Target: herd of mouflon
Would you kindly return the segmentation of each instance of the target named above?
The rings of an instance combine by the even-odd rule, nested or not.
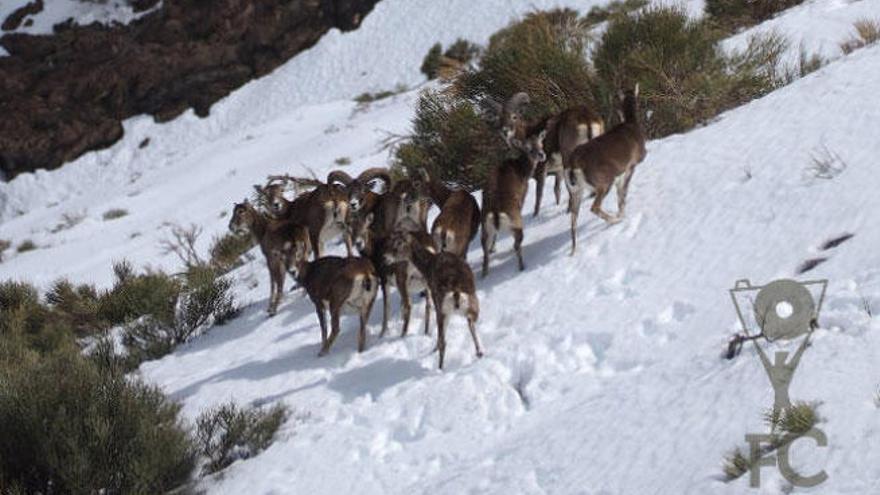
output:
[[[571,216],[571,254],[575,254],[578,214],[585,191],[592,193],[591,211],[611,224],[623,219],[628,187],[636,165],[645,158],[645,134],[639,119],[638,85],[620,95],[622,122],[606,132],[602,118],[588,106],[577,106],[540,121],[528,121],[521,112],[530,99],[526,93],[517,93],[504,102],[490,104],[499,119],[502,138],[517,157],[503,161],[491,170],[482,191],[482,209],[469,191],[452,188],[426,172],[394,181],[387,168],[369,168],[354,178],[340,170],[332,171],[325,181],[287,176],[270,176],[265,186],[254,185],[260,199],[256,205],[247,200],[235,204],[229,226],[234,233],[252,235],[265,256],[270,274],[269,316],[276,314],[288,272],[314,303],[321,330],[321,355],[328,353],[340,330],[340,315],[345,310],[359,315],[358,351],[365,350],[367,323],[378,292],[382,292],[383,311],[381,336],[387,332],[390,309],[389,285],[397,286],[402,302],[403,336],[408,332],[412,305],[410,296],[426,292],[424,333],[429,334],[432,304],[436,314],[439,367],[443,368],[446,343],[445,332],[448,319],[456,314],[466,317],[477,357],[484,355],[475,326],[480,312],[474,276],[465,258],[470,244],[479,231],[483,250],[482,275],[486,275],[499,230],[512,232],[519,269],[524,271],[522,210],[530,178],[537,180],[534,214],[539,214],[546,175],[554,175],[556,204],[560,203],[560,182],[564,182],[569,193],[569,212]],[[324,242],[342,236],[348,256],[324,256]],[[601,204],[614,185],[619,202],[616,216],[603,211]],[[427,220],[431,203],[440,210],[428,231]],[[297,192],[293,201],[284,197],[289,188]],[[331,318],[328,335],[327,310]]]

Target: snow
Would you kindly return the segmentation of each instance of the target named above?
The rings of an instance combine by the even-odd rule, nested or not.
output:
[[[366,352],[356,353],[355,318],[343,317],[343,332],[327,357],[318,359],[319,333],[313,308],[300,291],[286,294],[278,315],[267,319],[268,275],[260,257],[233,272],[239,299],[247,303],[241,316],[159,360],[143,364],[139,373],[180,401],[187,419],[218,403],[289,404],[297,413],[268,450],[199,483],[208,493],[387,493],[782,494],[790,489],[775,469],[763,468],[761,489],[749,490],[747,476],[727,484],[719,480],[723,456],[735,447],[745,448],[744,434],[767,432],[761,416],[772,405],[773,391],[750,343],[732,362],[720,358],[728,337],[739,328],[728,290],[744,277],[759,285],[781,277],[830,280],[817,330],[791,385],[792,399],[818,401],[829,446],[821,449],[801,440],[791,450],[794,463],[809,472],[823,468],[830,476],[813,494],[877,493],[880,482],[880,412],[872,400],[880,382],[880,268],[876,158],[880,150],[875,128],[879,113],[880,45],[840,58],[802,80],[726,114],[704,128],[649,143],[647,157],[634,174],[625,221],[609,227],[583,208],[577,256],[569,257],[568,214],[548,200],[539,218],[528,217],[525,227],[525,272],[517,272],[510,236],[500,238],[488,278],[477,281],[481,312],[478,328],[487,356],[476,360],[464,320],[450,323],[446,371],[437,371],[432,339],[417,332],[401,339],[396,294],[389,335],[379,340],[380,303],[374,308]],[[348,100],[358,93],[421,83],[417,67],[429,45],[463,36],[480,42],[516,14],[557,2],[483,2],[478,10],[426,1],[384,0],[355,33],[331,33],[309,51],[219,103],[205,120],[189,114],[162,126],[140,117],[126,122],[126,138],[107,150],[91,153],[57,171],[26,174],[0,186],[0,239],[34,239],[41,249],[8,257],[0,266],[0,279],[22,278],[45,286],[59,276],[105,285],[111,282],[110,260],[126,257],[137,264],[174,268],[178,262],[158,249],[169,222],[204,226],[203,246],[226,229],[226,212],[269,173],[314,171],[323,177],[338,157],[350,157],[353,171],[388,162],[388,152],[379,146],[385,132],[406,133],[418,92],[414,90],[362,107]],[[848,13],[798,32],[830,40],[846,39],[848,24],[871,0],[852,3],[832,2]],[[832,180],[812,177],[809,163],[825,146],[847,164]],[[789,26],[823,2],[812,2],[769,22]],[[85,213],[83,222],[50,234],[64,212]],[[794,273],[804,260],[828,258],[806,275]],[[110,222],[100,218],[109,208],[127,208],[129,215]],[[855,236],[836,247],[822,251],[821,244],[846,232]],[[411,329],[421,329],[424,303],[416,302]],[[474,242],[468,260],[477,269],[480,251]],[[794,350],[794,343],[767,347]]]
[[[725,41],[724,45],[725,49],[744,48],[751,36],[770,33],[779,34],[789,41],[789,48],[783,62],[790,66],[795,66],[802,49],[807,55],[817,54],[827,60],[833,60],[843,55],[839,44],[856,34],[853,23],[861,19],[880,20],[880,0],[811,0],[785,11],[783,15],[779,15],[754,27],[746,29]]]
[[[109,25],[116,23],[126,24],[150,12],[152,9],[144,12],[135,13],[125,0],[90,1],[86,0],[44,0],[44,7],[42,11],[33,15],[26,16],[25,20],[30,19],[34,22],[29,27],[23,22],[18,28],[11,31],[0,31],[0,35],[8,33],[24,33],[37,35],[44,34],[51,34],[54,26],[70,19],[77,25],[86,25],[96,22]],[[32,0],[5,0],[0,6],[0,22],[4,21],[9,15]],[[153,9],[158,8],[162,4],[157,4]]]

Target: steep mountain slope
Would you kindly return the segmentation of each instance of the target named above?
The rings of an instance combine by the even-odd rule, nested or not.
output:
[[[801,441],[792,448],[793,464],[808,473],[825,469],[830,479],[814,493],[875,493],[880,485],[880,412],[872,401],[880,379],[880,269],[877,180],[873,161],[880,151],[875,129],[880,103],[874,96],[880,79],[880,46],[856,52],[764,98],[730,112],[703,129],[653,142],[632,183],[627,220],[610,228],[583,209],[578,254],[569,258],[568,218],[563,207],[549,206],[525,227],[526,272],[517,273],[509,236],[502,239],[489,276],[477,282],[482,308],[479,330],[488,355],[476,361],[463,320],[451,323],[447,371],[437,372],[432,339],[417,334],[400,339],[396,306],[390,335],[378,340],[378,307],[373,316],[367,352],[356,354],[352,318],[343,318],[343,333],[328,357],[317,358],[319,335],[313,309],[298,292],[288,294],[277,317],[265,318],[268,277],[261,259],[234,271],[240,298],[249,303],[241,317],[160,360],[143,365],[140,372],[183,403],[187,417],[226,400],[266,405],[282,400],[299,412],[284,427],[277,442],[258,457],[232,465],[221,477],[201,481],[209,493],[568,493],[611,494],[748,492],[747,476],[727,485],[719,480],[721,458],[735,446],[745,446],[743,434],[765,432],[762,415],[773,402],[772,388],[751,347],[731,362],[719,357],[728,337],[738,327],[728,291],[737,279],[749,278],[756,284],[794,275],[805,260],[828,258],[803,277],[831,279],[817,331],[791,386],[793,399],[819,401],[828,448]],[[32,238],[51,247],[17,255],[0,265],[0,278],[21,277],[44,284],[61,275],[103,284],[110,280],[109,260],[119,258],[171,267],[176,261],[158,254],[157,241],[166,235],[161,222],[199,223],[211,234],[225,230],[224,212],[268,173],[312,167],[321,177],[339,156],[351,157],[358,168],[387,162],[387,153],[378,147],[384,131],[405,133],[417,93],[413,91],[363,107],[338,98],[400,80],[412,85],[418,60],[435,38],[409,29],[394,32],[412,42],[402,62],[377,61],[378,74],[349,79],[350,66],[333,67],[332,53],[359,66],[354,48],[373,41],[390,50],[401,43],[379,34],[401,16],[413,17],[409,2],[381,2],[359,32],[328,39],[272,75],[230,96],[209,119],[183,118],[162,127],[134,120],[124,141],[108,151],[92,154],[59,171],[21,177],[0,189],[7,196],[1,238]],[[500,1],[454,25],[465,35],[473,18],[474,39],[480,40],[511,15]],[[810,162],[825,148],[836,154],[834,178],[817,178]],[[83,223],[55,234],[46,232],[64,211],[90,210]],[[774,469],[764,468],[761,494],[789,493]],[[131,214],[110,224],[98,218],[109,207],[125,207]],[[855,236],[835,248],[821,250],[821,244],[846,232]],[[293,74],[311,64],[314,71],[298,80]],[[422,304],[418,304],[413,325],[421,326]],[[469,258],[475,268],[479,250],[475,243]],[[136,145],[149,135],[153,144],[141,150]],[[325,90],[312,92],[323,73]]]
[[[365,354],[354,353],[353,320],[328,358],[317,359],[318,325],[308,303],[294,294],[278,317],[264,321],[265,275],[259,262],[237,272],[243,286],[260,282],[246,297],[256,301],[240,319],[163,360],[143,365],[142,372],[184,402],[188,415],[226,399],[263,404],[283,400],[307,414],[286,426],[284,438],[257,459],[237,464],[211,488],[219,493],[259,492],[458,493],[739,493],[747,486],[745,477],[727,486],[717,479],[724,453],[743,442],[743,434],[763,431],[762,414],[772,401],[772,390],[751,348],[730,363],[719,358],[727,336],[734,328],[735,314],[727,292],[738,278],[749,277],[756,283],[795,275],[795,269],[807,258],[829,257],[808,276],[832,279],[818,331],[792,386],[792,397],[818,401],[831,448],[815,450],[805,443],[792,451],[795,461],[831,473],[821,493],[869,493],[878,480],[876,435],[880,415],[870,400],[880,378],[878,320],[860,308],[862,296],[873,309],[880,305],[880,273],[876,251],[880,235],[873,227],[880,204],[870,163],[880,148],[870,126],[880,108],[869,96],[880,79],[880,47],[845,58],[787,88],[730,113],[708,128],[653,143],[632,184],[629,218],[610,228],[591,216],[583,223],[580,255],[568,258],[567,216],[558,207],[526,225],[527,272],[517,274],[509,240],[502,242],[490,276],[478,284],[483,307],[480,329],[488,357],[475,361],[463,321],[453,324],[449,370],[437,373],[432,340],[423,336],[371,338]],[[832,180],[811,178],[807,170],[812,150],[821,143],[838,152],[848,167]],[[824,253],[817,246],[840,233],[856,234],[851,240]],[[766,469],[763,493],[779,493],[783,485],[779,476]]]

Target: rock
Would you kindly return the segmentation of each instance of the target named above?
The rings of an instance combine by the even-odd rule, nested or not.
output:
[[[0,168],[8,179],[28,170],[56,168],[90,150],[108,147],[123,136],[122,120],[140,114],[151,114],[157,122],[169,121],[192,107],[198,116],[206,116],[215,102],[252,79],[266,74],[303,50],[312,46],[330,29],[355,30],[379,0],[213,0],[209,2],[165,0],[160,7],[128,25],[107,26],[97,23],[79,27],[70,21],[55,26],[53,35],[5,34],[0,43],[11,55],[0,58],[0,143]],[[155,0],[132,1],[135,9],[147,10],[157,5]]]
[[[22,22],[26,16],[36,14],[42,11],[44,7],[44,3],[43,0],[35,0],[15,10],[8,16],[0,27],[4,31],[9,31],[14,30],[21,26]],[[32,25],[33,21],[32,19],[28,19],[25,23],[26,26]]]

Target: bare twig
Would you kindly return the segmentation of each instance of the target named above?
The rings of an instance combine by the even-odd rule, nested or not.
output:
[[[839,154],[830,149],[823,143],[811,153],[811,162],[806,169],[807,176],[813,178],[831,180],[848,168],[848,164],[841,158]]]
[[[174,253],[188,268],[191,267],[205,264],[204,260],[199,256],[196,246],[199,237],[202,233],[202,228],[195,224],[191,224],[188,228],[174,223],[171,227],[171,237],[160,241],[160,245],[163,250],[163,254]]]
[[[376,130],[386,136],[380,141],[380,146],[378,151],[385,151],[389,149],[394,147],[400,143],[412,139],[413,135],[411,134],[399,134],[384,130],[380,129]]]

